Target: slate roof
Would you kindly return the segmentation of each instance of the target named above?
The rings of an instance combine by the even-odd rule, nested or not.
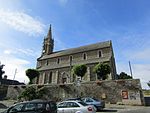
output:
[[[94,44],[83,46],[82,46],[75,48],[68,49],[60,51],[55,52],[49,55],[45,55],[40,57],[40,58],[37,59],[40,60],[51,58],[62,56],[66,55],[70,55],[76,53],[84,52],[92,50],[100,49],[101,48],[110,47],[111,45],[111,41],[109,40],[110,41],[101,42]]]

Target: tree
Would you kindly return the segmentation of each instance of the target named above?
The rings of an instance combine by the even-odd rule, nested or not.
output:
[[[111,69],[109,65],[105,63],[100,63],[96,65],[93,70],[97,75],[98,79],[104,80],[108,78],[108,76],[106,75],[110,74]]]
[[[6,72],[4,71],[3,70],[4,64],[0,64],[0,80],[2,79],[2,75]]]
[[[35,88],[32,86],[28,87],[18,96],[19,101],[20,100],[22,99],[27,100],[32,100],[37,98],[36,92],[36,88]]]
[[[33,79],[39,76],[39,74],[40,74],[38,70],[34,69],[27,69],[26,71],[26,75],[29,79],[29,84],[32,84],[33,83]]]
[[[118,79],[132,79],[132,76],[129,75],[124,72],[121,72],[118,76],[117,74]]]
[[[19,94],[18,99],[20,100],[24,99],[22,100],[27,100],[40,99],[44,99],[45,97],[44,96],[48,90],[46,87],[44,87],[38,88],[38,89],[32,86],[25,88],[25,90]]]
[[[147,84],[150,88],[150,80]]]
[[[84,65],[75,65],[73,68],[73,73],[76,75],[81,77],[81,81],[82,79],[82,78],[85,74],[87,71],[87,66],[83,64]]]

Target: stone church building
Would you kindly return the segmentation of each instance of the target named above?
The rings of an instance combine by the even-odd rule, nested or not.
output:
[[[116,79],[116,71],[115,60],[112,46],[112,42],[110,41],[101,42],[89,45],[63,50],[57,51],[53,51],[54,47],[54,40],[52,37],[51,25],[50,27],[47,36],[44,38],[42,54],[41,55],[37,60],[37,67],[36,67],[39,71],[40,72],[40,76],[35,79],[35,83],[38,84],[54,84],[71,83],[75,82],[75,81],[80,78],[76,76],[71,71],[74,65],[81,64],[85,64],[87,67],[87,71],[84,77],[83,76],[83,81],[95,81],[97,80],[97,76],[96,73],[93,72],[93,69],[96,64],[104,62],[109,64],[111,68],[111,72],[108,76],[108,80]]]

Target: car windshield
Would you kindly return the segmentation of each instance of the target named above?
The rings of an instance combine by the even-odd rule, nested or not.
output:
[[[85,106],[89,105],[85,103],[81,101],[79,102],[77,102],[84,106]]]

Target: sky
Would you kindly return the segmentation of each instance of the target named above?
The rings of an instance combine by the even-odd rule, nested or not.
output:
[[[8,79],[14,79],[26,83],[29,81],[25,74],[25,70],[31,68],[36,68],[36,62],[37,58],[41,56],[43,39],[47,34],[50,24],[52,25],[52,34],[55,41],[54,44],[54,51],[72,48],[104,41],[112,40],[113,47],[116,63],[117,73],[124,72],[130,75],[129,62],[130,60],[133,76],[133,78],[141,80],[142,88],[146,89],[148,88],[147,83],[150,79],[149,75],[150,73],[150,57],[149,59],[150,51],[150,1],[148,0],[43,0],[0,0],[0,60],[1,64],[5,64],[3,69],[8,77]],[[15,74],[15,69],[17,71]]]

